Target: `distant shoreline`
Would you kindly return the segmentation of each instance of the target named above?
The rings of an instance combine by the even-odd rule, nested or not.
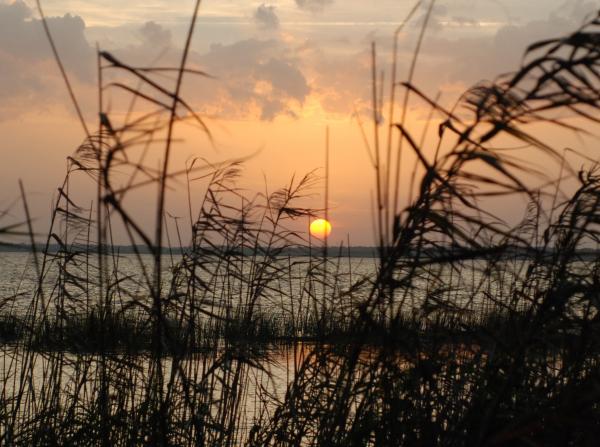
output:
[[[328,246],[328,255],[334,257],[340,256],[343,257],[378,257],[378,251],[376,247],[362,246],[348,247]],[[321,246],[308,247],[298,246],[285,249],[278,253],[279,256],[298,256],[323,255],[324,248]],[[106,253],[130,254],[134,254],[136,251],[141,254],[149,254],[153,253],[145,246],[118,245],[106,248]],[[0,253],[28,253],[33,251],[31,245],[27,244],[12,244],[0,243]],[[161,250],[165,254],[180,254],[191,251],[192,247],[175,247],[171,248],[165,247]],[[59,252],[60,246],[52,243],[49,247],[49,252]],[[43,251],[45,246],[39,243],[35,248],[39,252]],[[85,246],[69,247],[75,250],[86,250]],[[89,246],[90,252],[97,252],[96,246]],[[247,248],[247,254],[252,254],[251,250]]]
[[[351,247],[329,246],[326,254],[330,257],[346,257],[379,258],[378,248],[371,246],[357,246]],[[324,246],[296,246],[284,249],[277,253],[277,257],[288,256],[296,257],[313,256],[324,256]],[[153,254],[146,246],[117,245],[105,248],[107,254],[118,254],[122,255],[138,253],[143,254]],[[534,248],[527,249],[518,247],[498,247],[497,249],[491,250],[486,254],[501,254],[502,256],[531,257],[535,252]],[[468,258],[473,258],[473,253],[459,247],[441,247],[435,254],[428,250],[423,251],[423,256],[458,256],[466,254]],[[0,243],[0,253],[29,253],[33,251],[30,244],[16,244]],[[600,257],[600,250],[594,249],[581,249],[576,252],[577,257],[588,259]],[[165,247],[162,251],[165,255],[174,254],[181,254],[191,251],[192,247],[175,247],[171,248]],[[61,247],[57,244],[50,244],[49,253],[57,253]],[[86,246],[70,246],[71,250],[85,251]],[[38,252],[44,251],[44,245],[40,244],[35,247]],[[95,253],[98,249],[94,246],[89,246],[89,251]],[[253,250],[248,248],[244,253],[252,256]],[[546,255],[551,256],[553,251],[548,247]],[[481,253],[479,257],[484,258],[486,253]],[[266,254],[266,249],[261,252]]]

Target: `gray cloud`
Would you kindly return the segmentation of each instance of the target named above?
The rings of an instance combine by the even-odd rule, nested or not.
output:
[[[433,11],[433,19],[438,21],[438,27],[427,34],[420,55],[414,82],[417,86],[433,97],[440,90],[445,91],[444,100],[452,101],[467,88],[483,79],[493,79],[498,75],[518,69],[527,46],[536,41],[566,35],[580,27],[583,19],[597,7],[589,2],[575,2],[562,9],[562,14],[552,13],[545,18],[516,25],[504,25],[495,32],[454,33],[439,24],[448,20],[450,8],[443,7]],[[311,81],[312,91],[317,95],[321,105],[326,111],[334,113],[351,113],[355,106],[359,111],[370,109],[370,56],[367,51],[370,41],[376,36],[371,36],[354,50],[349,43],[346,48],[339,48],[336,52],[324,51],[321,44],[317,42],[308,43],[302,55],[304,71]],[[412,57],[418,32],[412,28],[403,38],[400,45],[398,77],[404,81]],[[391,40],[386,38],[378,42],[380,68],[388,69],[391,58]],[[450,20],[472,29],[478,27],[477,23],[463,18]]]
[[[313,12],[318,12],[323,10],[327,6],[333,4],[334,0],[295,0],[296,5],[301,9],[306,10]]]
[[[199,55],[197,61],[201,67],[218,78],[208,92],[203,90],[206,99],[211,98],[213,104],[220,104],[220,114],[248,114],[254,108],[258,110],[261,119],[270,120],[280,114],[295,115],[294,108],[302,105],[311,91],[306,79],[300,68],[300,61],[293,56],[294,50],[280,40],[274,39],[265,40],[249,39],[228,45],[218,44],[212,45],[209,52],[203,55]]]
[[[486,41],[477,42],[472,39],[463,39],[452,45],[456,57],[455,62],[458,69],[447,71],[453,81],[462,80],[468,82],[475,82],[482,78],[489,78],[499,74],[517,69],[521,61],[525,49],[534,42],[550,38],[562,37],[574,31],[581,26],[586,13],[596,9],[590,4],[586,5],[580,4],[578,8],[566,10],[564,14],[551,14],[547,19],[531,21],[520,26],[514,25],[508,25],[499,29],[493,38]]]
[[[140,66],[166,65],[177,66],[180,59],[180,49],[173,44],[171,31],[152,21],[148,21],[138,28],[134,34],[137,39],[135,43],[127,45],[117,45],[108,51],[112,53],[121,60],[129,64]]]
[[[171,45],[172,36],[171,32],[153,21],[146,22],[140,29],[139,32],[141,36],[144,43],[148,45],[152,46],[156,48],[167,47]]]
[[[479,22],[475,19],[471,17],[459,16],[453,16],[450,21],[458,26],[465,26],[472,27],[479,26]]]
[[[303,49],[303,64],[308,77],[311,81],[312,90],[318,99],[322,108],[328,113],[350,115],[356,110],[361,111],[370,109],[371,86],[370,82],[371,64],[371,57],[369,45],[360,46],[355,49],[351,49],[333,54],[323,50],[319,42],[313,41],[306,43]]]
[[[294,116],[312,93],[327,112],[351,114],[355,105],[365,108],[369,100],[370,59],[367,40],[357,45],[343,39],[329,40],[326,47],[319,38],[303,43],[285,36],[274,35],[272,39],[243,39],[227,44],[214,44],[202,52],[192,51],[189,60],[191,64],[216,76],[217,80],[186,78],[186,90],[200,109],[222,117],[258,115],[261,119],[270,120],[281,114]],[[416,84],[433,95],[440,89],[459,90],[476,82],[516,68],[527,45],[537,40],[563,35],[577,28],[586,14],[597,7],[592,2],[575,1],[566,3],[559,13],[550,13],[547,18],[503,27],[497,31],[449,33],[444,30],[427,34],[417,70]],[[44,104],[64,100],[64,90],[40,24],[28,6],[21,0],[8,4],[0,1],[0,95],[3,99],[0,110],[10,108],[12,114],[28,107],[41,108]],[[49,18],[49,23],[66,66],[73,79],[79,82],[78,93],[92,97],[95,74],[95,53],[85,38],[85,24],[81,18],[70,15]],[[140,27],[127,29],[132,37],[139,39],[127,45],[117,41],[111,50],[118,58],[135,65],[177,65],[181,51],[172,42],[171,31],[154,22],[148,22]],[[401,80],[411,58],[417,31],[408,29],[401,42],[399,75]],[[441,22],[447,20],[472,28],[477,24],[467,15],[456,15],[450,5],[434,10],[434,18]],[[275,25],[277,18],[275,7],[262,4],[255,10],[255,20],[262,26]],[[296,0],[298,6],[308,10],[317,10],[334,0]],[[382,69],[390,59],[389,38],[378,46]]]
[[[414,82],[431,95],[435,95],[437,91],[442,90],[457,93],[481,80],[492,79],[501,74],[517,70],[522,62],[524,52],[529,45],[537,41],[564,36],[576,30],[582,25],[584,18],[597,9],[597,5],[587,2],[578,1],[569,3],[555,12],[550,12],[546,17],[521,23],[501,26],[495,33],[471,35],[463,34],[464,37],[452,37],[449,33],[442,31],[427,34],[421,52]],[[405,74],[414,49],[415,33],[411,32],[401,41],[399,73],[401,77]],[[434,19],[441,18],[444,11],[434,12]],[[450,100],[451,95],[445,95],[446,100]]]
[[[33,18],[33,13],[21,0],[10,4],[0,2],[0,96],[3,100],[0,104],[0,118],[17,117],[27,112],[45,113],[57,104],[66,105],[68,111],[73,111],[65,91],[64,82],[59,73],[40,20]],[[95,49],[90,46],[85,37],[85,24],[81,18],[67,14],[62,17],[48,17],[47,20],[62,61],[84,112],[95,113],[96,64]],[[171,32],[154,22],[147,22],[137,30],[138,44],[116,48],[111,51],[123,60],[134,65],[149,65],[157,62],[157,56],[165,53],[171,46]],[[170,61],[176,64],[178,57],[177,51],[173,51]]]
[[[265,4],[261,4],[255,11],[253,17],[255,21],[261,28],[268,29],[277,29],[279,26],[279,19],[277,15],[275,6],[268,6]]]
[[[261,119],[270,120],[281,114],[294,115],[310,93],[308,83],[301,70],[299,60],[293,56],[295,50],[279,38],[267,40],[242,40],[229,45],[215,44],[205,53],[191,52],[189,62],[217,76],[218,80],[212,81],[190,77],[188,93],[200,108],[212,110],[224,117],[258,115]],[[30,110],[37,112],[60,103],[68,105],[63,84],[57,70],[39,20],[35,19],[32,10],[23,2],[19,0],[13,3],[0,3],[0,94],[3,99],[0,108],[2,117],[15,116]],[[94,98],[95,72],[95,52],[85,38],[85,24],[81,18],[69,14],[62,17],[49,17],[48,22],[60,53],[80,100],[86,104]],[[140,40],[136,43],[112,48],[111,52],[123,61],[135,65],[178,65],[181,50],[172,45],[171,31],[154,22],[147,22],[134,33]],[[266,21],[272,25],[274,10],[266,6],[261,10]],[[118,98],[110,99],[114,91],[108,90],[107,102],[118,103]],[[110,76],[119,76],[118,72],[110,71]]]
[[[438,3],[434,3],[432,7],[428,23],[428,27],[430,32],[433,30],[440,30],[443,26],[443,22],[447,21],[448,9],[445,5]],[[430,2],[426,1],[421,4],[420,9],[421,11],[414,22],[412,22],[412,27],[417,28],[421,28],[424,24],[427,17],[428,11],[431,5]]]
[[[0,3],[0,48],[3,52],[11,54],[14,58],[36,62],[47,60],[51,57],[50,48],[42,29],[40,21],[34,18],[31,9],[21,0],[11,3]],[[48,24],[65,65],[69,69],[82,80],[90,80],[94,77],[93,67],[81,62],[91,60],[94,52],[88,43],[84,35],[85,25],[80,17],[67,14],[62,17],[48,17]]]
[[[40,20],[35,18],[31,9],[21,0],[10,3],[0,2],[0,96],[2,100],[0,107],[0,117],[5,118],[18,116],[28,111],[39,113],[49,110],[58,103],[67,104],[63,80],[60,77]],[[85,25],[80,17],[68,14],[61,17],[48,17],[48,25],[51,31],[64,65],[74,83],[91,85],[95,79],[94,51],[88,43],[84,35]]]

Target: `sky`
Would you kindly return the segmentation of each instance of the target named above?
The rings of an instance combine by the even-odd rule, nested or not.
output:
[[[191,48],[189,64],[210,74],[212,78],[187,77],[183,91],[195,110],[206,119],[215,139],[212,143],[201,132],[183,127],[179,132],[170,167],[180,170],[193,156],[215,162],[243,157],[247,160],[239,184],[248,192],[273,190],[312,170],[322,177],[326,128],[330,130],[330,216],[333,226],[332,241],[345,240],[349,234],[354,245],[373,244],[372,203],[374,176],[355,113],[366,120],[370,110],[371,43],[376,41],[379,65],[388,77],[393,32],[416,2],[405,0],[273,0],[269,1],[203,0]],[[47,228],[52,201],[64,175],[68,161],[84,137],[38,19],[34,1],[0,0],[0,209],[7,209],[18,195],[18,179],[24,182],[39,232]],[[527,45],[537,40],[560,36],[578,28],[597,7],[596,2],[581,0],[439,0],[435,4],[415,73],[415,84],[432,97],[440,92],[445,103],[452,103],[469,85],[518,68]],[[193,1],[151,0],[56,0],[41,1],[51,30],[88,124],[97,122],[96,47],[136,66],[163,66],[177,64],[193,7]],[[427,10],[422,6],[399,38],[399,79],[406,79],[415,43]],[[174,183],[169,191],[167,211],[173,215],[186,214],[185,187]],[[139,194],[131,205],[142,222],[151,219],[154,191]],[[71,186],[80,201],[90,202],[94,183],[81,178]],[[409,108],[408,123],[416,129],[424,127],[427,113],[417,103]],[[306,203],[315,209],[323,206],[323,181],[314,186]],[[107,93],[106,104],[116,116],[123,107],[116,95]],[[518,218],[522,207],[498,203],[499,209],[508,207],[507,218]],[[560,146],[562,137],[545,128],[541,131]],[[410,161],[403,176],[409,179]],[[124,235],[115,235],[125,243]]]

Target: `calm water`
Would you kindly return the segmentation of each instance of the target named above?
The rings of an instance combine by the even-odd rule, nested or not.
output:
[[[308,299],[321,299],[323,295],[341,295],[348,291],[351,285],[363,279],[369,279],[353,291],[353,297],[358,300],[370,293],[372,281],[376,274],[377,260],[372,258],[331,258],[325,274],[318,261],[298,257],[281,259],[266,269],[259,263],[252,264],[248,259],[241,265],[206,264],[204,270],[198,269],[195,274],[207,284],[199,299],[213,306],[232,305],[248,301],[250,292],[258,295],[257,305],[288,312],[299,303],[308,304]],[[436,266],[418,271],[413,280],[409,296],[400,291],[396,299],[415,308],[420,307],[426,299],[478,312],[489,307],[491,297],[498,301],[509,301],[526,274],[527,262],[515,260],[496,264],[491,270],[483,261],[469,261],[462,264],[460,269]],[[30,303],[38,283],[31,253],[0,253],[0,312],[25,310]],[[141,265],[134,254],[126,254],[106,261],[105,269],[108,280],[119,284],[119,292],[113,294],[112,299],[121,303],[133,299],[143,301],[147,300],[149,287],[145,279]],[[97,297],[97,289],[94,283],[85,283],[85,277],[94,278],[96,274],[93,268],[86,267],[86,263],[73,261],[66,270],[79,285],[75,285],[63,278],[64,286],[70,295],[70,302],[66,303],[72,312],[82,311],[83,307],[93,305]],[[60,271],[53,260],[49,260],[44,271],[43,289],[47,300],[52,301]],[[163,295],[171,286],[173,267],[180,262],[181,257],[165,255],[163,259]],[[152,255],[141,255],[142,265],[151,279],[152,272]],[[181,277],[178,289],[185,285],[185,278]],[[91,263],[95,264],[95,257],[91,256]]]
[[[325,294],[336,293],[346,296],[349,286],[362,278],[373,278],[376,272],[376,260],[369,258],[333,259],[325,272],[305,258],[280,259],[273,271],[257,273],[260,264],[254,264],[254,271],[247,265],[229,266],[223,271],[222,266],[210,264],[197,275],[208,284],[204,294],[197,298],[221,305],[237,305],[247,299],[247,289],[259,290],[259,304],[266,309],[281,312],[299,311],[299,302],[310,308],[309,295],[318,300]],[[178,365],[189,377],[202,378],[208,370],[214,375],[206,390],[206,401],[212,414],[218,414],[224,386],[231,386],[232,377],[236,377],[235,387],[239,403],[237,419],[241,428],[248,428],[258,419],[268,417],[282,400],[299,366],[314,346],[309,344],[297,344],[290,346],[271,346],[254,355],[257,363],[244,363],[234,356],[225,370],[211,369],[224,353],[199,353],[184,357]],[[99,358],[93,355],[65,353],[29,353],[8,345],[0,345],[0,380],[4,384],[3,402],[9,408],[16,401],[11,397],[26,383],[29,399],[40,399],[52,390],[66,403],[75,401],[83,407],[97,405]],[[425,304],[444,304],[446,309],[454,306],[467,311],[480,312],[482,308],[489,310],[490,297],[499,302],[510,300],[515,289],[521,285],[527,266],[526,262],[515,260],[490,269],[481,261],[465,262],[460,270],[445,268],[424,269],[418,272],[409,295],[399,294],[397,301],[402,301],[416,312],[425,309]],[[28,308],[38,284],[31,255],[27,253],[0,253],[0,312],[19,312]],[[114,354],[105,360],[109,368],[127,377],[128,385],[125,389],[116,382],[111,385],[110,396],[115,405],[125,394],[129,406],[141,405],[148,388],[152,362],[146,353],[132,355]],[[125,301],[132,299],[148,300],[148,294],[142,267],[134,255],[124,255],[108,263],[107,275],[120,284],[120,292],[113,298]],[[93,304],[98,293],[92,283],[80,288],[66,283],[70,302],[64,309],[75,312]],[[57,292],[55,285],[67,277],[54,263],[48,263],[42,283],[44,294],[51,304]],[[168,291],[173,277],[173,267],[181,258],[165,256],[164,288]],[[68,266],[68,273],[78,278],[95,277],[84,263],[74,263]],[[350,294],[355,301],[364,298],[372,288],[368,281]],[[174,367],[174,359],[166,357],[162,362],[165,377],[169,377]],[[318,269],[316,277],[323,280],[307,286],[310,269]],[[150,255],[142,255],[142,265],[151,272],[152,259]],[[183,395],[183,384],[175,381],[172,390],[175,395]],[[246,279],[239,281],[230,272],[237,269]],[[251,278],[265,278],[269,279],[258,287]],[[82,370],[88,379],[82,382]],[[24,420],[31,416],[23,413]]]
[[[17,402],[14,398],[23,387],[30,403],[58,390],[59,398],[66,407],[76,400],[83,408],[96,406],[100,360],[98,356],[87,354],[45,352],[33,353],[6,344],[0,346],[0,376],[3,403],[8,409]],[[261,349],[254,360],[259,360],[260,368],[233,359],[226,370],[216,369],[206,398],[214,415],[218,414],[224,385],[233,386],[228,381],[233,370],[241,378],[235,385],[240,401],[238,419],[242,434],[261,414],[263,418],[272,412],[276,403],[284,398],[285,392],[310,345],[298,344],[294,346],[271,346]],[[32,301],[33,291],[39,286],[32,255],[28,253],[0,253],[0,312],[23,312]],[[141,405],[148,389],[152,363],[146,352],[133,355],[115,353],[104,360],[111,371],[120,371],[124,363],[135,365],[123,372],[132,386],[124,389],[116,382],[111,385],[110,394],[114,403],[125,396],[132,407]],[[123,255],[110,269],[109,274],[122,280],[121,286],[132,296],[148,294],[141,268],[135,255]],[[279,305],[281,309],[289,308],[289,303],[280,301],[282,296],[288,297],[296,288],[301,289],[300,280],[310,268],[302,259],[294,259],[295,264],[291,269],[291,283],[277,281],[277,287],[285,292],[278,297],[271,291],[265,291],[263,299],[271,306]],[[337,275],[330,286],[339,281],[338,287],[343,287],[349,283],[352,275],[369,275],[375,272],[373,259],[344,260],[336,268]],[[200,353],[188,356],[181,360],[181,367],[193,376],[202,377],[223,354],[218,352],[206,354]],[[56,292],[54,285],[61,280],[60,272],[50,261],[43,282],[45,298],[51,300]],[[80,304],[85,296],[94,296],[95,290],[91,284],[87,292],[71,286],[71,299]],[[165,256],[165,288],[172,279],[171,266],[180,259]],[[166,357],[162,362],[165,377],[169,377],[173,369],[173,358]],[[81,276],[85,271],[83,266],[73,265],[70,272]],[[16,410],[26,422],[31,416],[24,407]],[[148,269],[152,264],[151,255],[145,255],[141,258]],[[225,287],[218,282],[215,286],[215,295]],[[173,389],[176,393],[184,384],[176,382]],[[82,371],[86,371],[86,380],[82,382]]]
[[[274,268],[267,269],[261,274],[266,285],[260,293],[260,305],[290,308],[289,297],[296,296],[299,300],[306,287],[306,278],[311,269],[319,275],[326,275],[326,287],[315,287],[314,294],[321,295],[324,289],[328,294],[333,290],[345,290],[351,284],[365,277],[373,277],[376,270],[376,260],[371,258],[332,258],[324,274],[318,263],[307,258],[298,257],[278,260]],[[0,311],[26,309],[38,284],[35,266],[32,254],[19,252],[0,252]],[[122,293],[115,293],[115,299],[126,301],[131,298],[140,299],[147,298],[149,288],[143,270],[151,278],[153,262],[152,256],[147,254],[141,255],[142,265],[134,254],[126,254],[106,260],[105,267],[106,274],[110,281],[118,282]],[[257,267],[252,271],[251,262],[247,259],[243,265],[226,267],[222,264],[206,265],[204,270],[197,270],[198,277],[205,281],[212,290],[207,299],[222,303],[224,295],[236,297],[243,299],[252,277],[257,282]],[[59,270],[55,261],[49,258],[44,270],[43,286],[46,297],[50,297],[57,292],[55,288],[57,281],[66,281],[65,287],[69,291],[73,304],[81,305],[85,302],[94,301],[98,290],[93,282],[97,273],[83,262],[72,262],[67,269],[68,274],[73,275],[73,280],[59,278]],[[164,255],[163,260],[163,291],[169,288],[173,277],[172,270],[181,260],[181,256]],[[234,279],[242,272],[247,278],[244,282]],[[88,283],[83,280],[92,277],[92,283]],[[95,264],[95,257],[91,256],[91,263]]]

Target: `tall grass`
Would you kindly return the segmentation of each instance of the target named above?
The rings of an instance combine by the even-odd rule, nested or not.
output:
[[[384,197],[398,196],[398,183],[391,189],[378,173],[378,234],[383,246],[380,271],[371,295],[359,304],[360,315],[354,330],[365,335],[340,355],[336,346],[319,346],[298,372],[274,418],[253,437],[252,445],[593,445],[599,432],[598,319],[597,245],[598,227],[598,177],[596,164],[575,174],[559,151],[527,131],[533,122],[583,133],[597,124],[599,94],[597,30],[600,20],[595,18],[571,36],[530,45],[522,68],[491,83],[481,83],[465,93],[453,112],[427,97],[410,82],[401,85],[443,117],[438,140],[430,149],[418,144],[419,139],[401,122],[392,122],[398,141],[397,163],[405,146],[415,154],[422,173],[415,198],[404,210],[389,212]],[[519,151],[534,154],[578,179],[578,190],[563,202],[558,195],[561,179],[556,180],[554,195],[545,201],[546,190],[527,187],[525,177],[544,175],[498,147],[507,138],[526,148]],[[490,196],[526,196],[530,202],[528,216],[514,228],[484,208]],[[406,318],[428,334],[406,335]],[[384,334],[378,346],[367,344],[372,333]],[[586,128],[577,128],[564,118],[577,116]],[[375,153],[375,171],[383,170]],[[373,110],[379,105],[374,94]]]
[[[313,247],[295,225],[328,208],[327,185],[324,210],[309,209],[304,205],[319,183],[312,172],[275,191],[250,197],[236,186],[242,163],[239,159],[214,165],[197,158],[178,171],[170,167],[176,126],[191,123],[211,142],[209,126],[181,95],[184,76],[208,76],[188,63],[187,58],[200,2],[196,2],[180,65],[173,68],[132,67],[108,52],[98,51],[99,121],[96,133],[82,121],[87,137],[70,160],[67,175],[56,199],[48,236],[38,253],[23,187],[22,196],[36,273],[30,302],[15,296],[0,320],[0,336],[3,343],[0,436],[5,445],[593,445],[599,432],[599,265],[597,251],[600,176],[595,165],[575,173],[561,151],[528,131],[534,122],[584,132],[565,119],[575,114],[586,127],[597,123],[599,100],[598,17],[568,37],[534,44],[528,49],[524,65],[516,73],[470,88],[451,111],[413,85],[414,67],[426,27],[425,21],[406,83],[397,81],[397,40],[401,27],[395,35],[387,140],[379,141],[383,123],[382,78],[378,77],[376,49],[373,45],[373,141],[369,144],[376,180],[376,226],[380,257],[373,275],[359,278],[341,249]],[[436,141],[428,146],[405,125],[409,97],[417,98],[443,119]],[[527,216],[512,227],[484,207],[493,196],[522,196],[529,201]],[[168,190],[179,180],[186,186],[190,241],[181,240],[182,220],[166,213]],[[498,146],[509,138],[560,170],[555,181]],[[153,229],[133,214],[131,204],[140,190],[158,190]],[[410,149],[418,162],[408,205],[399,207],[401,160]],[[69,184],[84,175],[97,185],[94,208],[77,205]],[[133,248],[136,274],[130,274],[112,234],[120,227]],[[108,112],[105,95],[116,95],[127,105],[125,116]],[[559,193],[565,175],[577,179],[578,189],[566,199]],[[287,377],[271,373],[283,349]],[[291,247],[310,246],[309,258],[290,256]],[[404,88],[400,122],[395,121],[397,89]],[[546,186],[534,190],[525,179],[536,175]],[[80,110],[65,73],[61,68],[76,109]],[[51,45],[60,67],[59,49]],[[201,184],[201,198],[192,193]]]

